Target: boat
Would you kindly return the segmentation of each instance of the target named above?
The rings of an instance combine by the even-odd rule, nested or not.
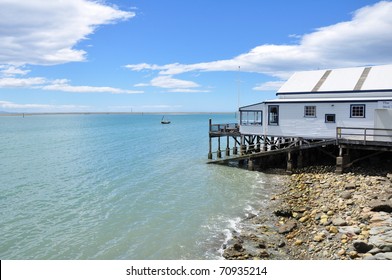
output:
[[[166,120],[164,117],[164,115],[161,120],[161,124],[169,124],[172,122],[170,120]]]

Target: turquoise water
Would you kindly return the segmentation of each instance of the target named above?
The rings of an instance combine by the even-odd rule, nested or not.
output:
[[[215,123],[235,122],[234,115],[170,115],[171,125],[160,125],[160,115],[56,115],[16,117],[0,117],[0,243],[0,259],[220,259],[222,245],[247,212],[255,211],[267,200],[271,178],[263,174],[230,167],[205,164],[208,151],[208,119],[212,118]]]

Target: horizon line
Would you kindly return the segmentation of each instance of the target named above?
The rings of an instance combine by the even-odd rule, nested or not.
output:
[[[195,114],[233,114],[237,112],[235,111],[220,111],[222,112],[216,111],[210,111],[202,112],[204,111],[184,112],[181,111],[177,112],[163,112],[165,111],[159,112],[107,112],[103,111],[101,112],[0,112],[0,116],[18,116],[41,115],[95,115],[93,114],[100,115],[108,114],[117,115],[145,115],[143,114],[150,115],[183,115],[190,114],[188,115]]]

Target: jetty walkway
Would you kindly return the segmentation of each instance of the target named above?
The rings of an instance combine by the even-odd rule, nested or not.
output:
[[[213,124],[210,119],[209,126],[209,143],[208,164],[228,164],[231,162],[236,162],[240,165],[247,165],[249,170],[267,168],[273,165],[277,162],[282,166],[282,161],[286,163],[286,169],[289,174],[295,167],[299,168],[309,164],[316,164],[321,160],[327,158],[331,161],[336,162],[336,173],[341,174],[344,170],[357,162],[376,157],[386,152],[392,152],[392,129],[363,128],[349,127],[336,127],[336,137],[324,139],[306,139],[298,137],[280,137],[265,135],[247,135],[241,134],[239,125],[235,123],[223,124]],[[225,138],[226,146],[222,151],[221,142],[221,138]],[[217,139],[216,148],[216,152],[213,152],[213,139]]]

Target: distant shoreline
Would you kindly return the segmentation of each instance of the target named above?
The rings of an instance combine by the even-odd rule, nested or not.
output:
[[[30,113],[11,113],[1,112],[0,116],[25,116],[48,115],[192,115],[215,114],[235,114],[235,112],[40,112],[34,113],[36,112]]]

